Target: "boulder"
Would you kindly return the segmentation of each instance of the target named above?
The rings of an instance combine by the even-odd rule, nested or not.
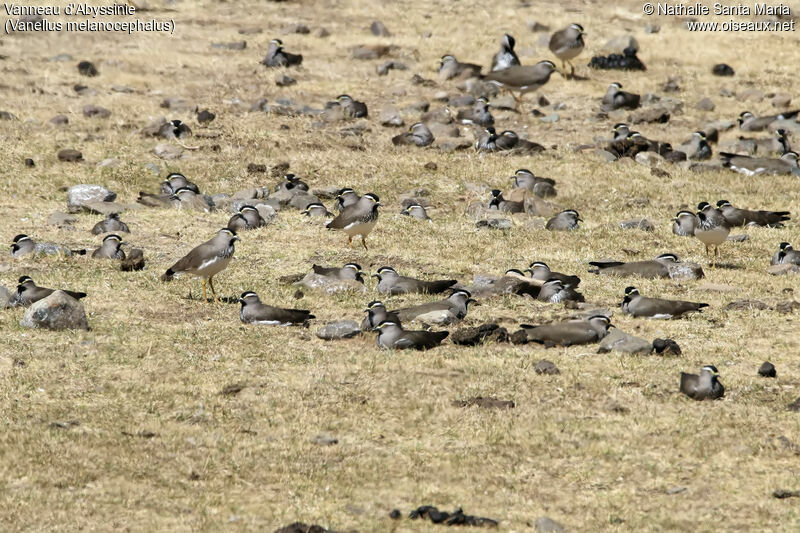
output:
[[[644,339],[625,333],[617,328],[613,328],[600,342],[598,353],[606,353],[612,351],[631,354],[638,354],[647,355],[653,351],[653,347],[652,343]]]
[[[102,186],[90,184],[81,184],[70,187],[67,192],[67,204],[69,213],[76,213],[88,211],[87,204],[99,202],[113,202],[116,198],[117,194]]]
[[[55,330],[80,329],[88,330],[88,323],[83,304],[62,291],[56,291],[49,296],[32,304],[25,314],[20,324],[22,327]]]
[[[325,340],[332,340],[350,338],[360,334],[360,328],[358,322],[351,320],[343,320],[329,323],[317,330],[316,335],[319,338]]]

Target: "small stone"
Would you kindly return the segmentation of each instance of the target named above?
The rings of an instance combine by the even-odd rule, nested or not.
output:
[[[246,49],[247,42],[243,40],[242,41],[228,42],[220,42],[212,43],[211,48],[217,49],[238,50],[242,50]]]
[[[391,105],[385,105],[382,110],[379,117],[379,121],[382,126],[389,127],[403,127],[404,122],[397,109],[397,108]]]
[[[455,315],[448,310],[442,310],[438,311],[433,311],[415,316],[412,321],[432,325],[449,325],[458,322],[459,320]]]
[[[672,263],[667,266],[670,278],[676,280],[696,280],[704,277],[704,272],[701,266],[697,263],[685,262],[681,262],[677,263]]]
[[[674,340],[670,339],[664,339],[658,338],[653,341],[653,348],[656,354],[663,355],[674,355],[679,356],[682,352],[680,347]]]
[[[72,149],[63,149],[58,152],[57,157],[60,161],[67,162],[78,162],[83,160],[82,154],[80,151]]]
[[[640,219],[632,219],[619,222],[619,227],[623,229],[639,229],[647,232],[651,232],[655,230],[654,224],[645,218]]]
[[[476,227],[481,228],[498,229],[503,230],[510,229],[512,225],[510,219],[500,218],[492,218],[494,219],[481,220],[476,223]]]
[[[665,158],[656,152],[650,151],[644,151],[636,154],[634,160],[638,163],[647,166],[654,167],[662,164],[665,162]]]
[[[89,77],[96,77],[99,73],[97,69],[93,63],[89,61],[80,61],[77,66],[78,71],[81,75]]]
[[[451,403],[455,407],[469,407],[476,406],[481,408],[496,409],[512,409],[516,406],[514,401],[510,400],[502,400],[492,397],[486,397],[479,396],[463,400],[456,400]]]
[[[118,167],[121,163],[119,159],[113,158],[107,158],[97,163],[97,168],[114,168]]]
[[[295,24],[291,24],[283,27],[281,31],[285,34],[310,34],[310,29],[307,25],[300,23]]]
[[[426,163],[424,166],[425,169],[431,171],[435,171],[438,169],[438,165],[434,162],[431,161],[431,162]]]
[[[389,53],[391,49],[389,46],[381,45],[363,45],[361,46],[357,46],[353,48],[351,54],[353,59],[368,60],[377,59]]]
[[[280,87],[284,87],[293,85],[297,83],[295,79],[285,74],[278,74],[275,78],[275,84]]]
[[[537,362],[534,368],[535,374],[544,375],[556,375],[560,374],[560,370],[558,368],[553,362],[543,359]]]
[[[0,309],[4,309],[12,307],[16,296],[16,294],[9,291],[6,287],[0,286]]]
[[[49,123],[56,126],[67,125],[69,122],[67,115],[60,114],[55,116],[49,120]]]
[[[600,342],[598,353],[606,353],[612,351],[616,351],[624,353],[647,355],[653,351],[653,347],[652,343],[643,339],[623,332],[617,328],[613,328]]]
[[[83,115],[88,118],[107,118],[111,116],[111,111],[107,109],[100,106],[92,105],[88,105],[83,107]]]
[[[315,29],[314,35],[319,38],[325,38],[331,35],[329,31],[325,27],[321,27],[316,30]]]
[[[542,24],[537,21],[530,20],[525,24],[530,32],[538,33],[539,32],[550,32],[550,26]]]
[[[252,174],[253,173],[266,173],[267,171],[267,166],[264,164],[253,163],[249,163],[247,166],[247,172]]]
[[[703,111],[715,111],[715,105],[712,100],[706,97],[702,99],[695,105],[695,109]]]
[[[662,169],[655,167],[651,167],[650,172],[651,170],[651,175],[652,175],[659,178],[670,178],[671,176],[668,172]]]
[[[738,234],[734,235],[730,235],[727,237],[727,241],[734,242],[744,242],[749,240],[750,239],[749,235],[745,234]]]
[[[360,333],[360,327],[358,323],[352,320],[343,320],[341,321],[333,322],[329,323],[317,330],[316,335],[319,338],[325,340],[334,340],[354,337]]]
[[[528,344],[530,341],[526,331],[521,329],[510,335],[509,340],[512,344],[517,345],[521,345]]]
[[[394,520],[398,520],[402,518],[403,514],[397,509],[393,509],[389,514],[389,517]]]
[[[55,212],[50,215],[47,222],[49,226],[50,225],[61,227],[69,227],[80,219],[79,218],[65,213],[59,212]]]
[[[25,313],[20,325],[27,328],[39,328],[53,330],[80,329],[88,330],[88,324],[83,304],[59,289],[47,297],[34,303]]]
[[[552,113],[554,114],[547,115],[543,117],[540,118],[541,122],[548,123],[553,123],[558,122],[559,118],[559,114],[557,113]]]
[[[62,53],[55,56],[48,58],[48,61],[53,62],[65,62],[72,61],[73,57],[69,54],[65,53]]]
[[[114,85],[112,86],[111,87],[111,91],[119,93],[130,94],[135,92],[134,89],[128,86],[120,85]]]
[[[600,159],[608,163],[614,162],[618,159],[616,155],[606,150],[600,149],[595,149],[592,153]]]
[[[792,300],[788,300],[780,302],[775,305],[775,310],[782,314],[786,314],[791,313],[795,311],[795,309],[800,309],[800,302]]]
[[[156,146],[153,151],[156,156],[162,159],[167,160],[171,160],[181,158],[183,153],[183,148],[179,146],[165,143],[161,143]]]
[[[630,114],[627,121],[633,124],[650,123],[667,123],[670,119],[671,116],[668,110],[660,105],[656,105],[651,107],[636,111]]]
[[[322,446],[330,446],[338,444],[338,439],[328,434],[320,434],[311,439],[311,443]],[[308,531],[313,531],[309,529]]]
[[[387,61],[382,64],[376,67],[376,71],[378,75],[383,76],[388,74],[389,70],[407,70],[407,66],[401,62],[393,61]]]
[[[762,377],[772,378],[776,378],[777,373],[775,368],[773,364],[767,361],[767,362],[762,363],[758,370],[758,375]]]
[[[215,114],[207,109],[204,109],[197,114],[197,119],[198,123],[203,124],[212,122],[216,118]]]
[[[373,35],[383,37],[387,37],[391,36],[391,34],[384,24],[380,21],[373,21],[370,27],[370,30]]]
[[[728,65],[723,63],[713,65],[712,70],[712,74],[718,76],[734,76],[734,69]]]
[[[764,93],[760,90],[755,88],[751,88],[741,91],[737,91],[736,95],[736,99],[741,102],[747,102],[745,101],[756,102],[761,102],[764,98]]]
[[[791,95],[784,93],[780,93],[771,98],[771,106],[779,108],[788,107],[791,103]]]
[[[453,344],[469,346],[474,346],[482,342],[500,328],[497,324],[489,323],[474,327],[464,328],[456,330],[451,336]]]
[[[160,107],[168,109],[177,112],[186,112],[195,113],[197,110],[197,105],[193,102],[184,98],[170,97],[165,99],[161,102]]]
[[[24,161],[24,163],[25,167],[29,168],[33,168],[37,165],[35,165],[35,161],[31,158],[26,158]]]
[[[765,310],[770,308],[766,303],[758,300],[743,299],[730,302],[724,307],[725,310],[730,311],[757,310]]]
[[[657,24],[649,24],[644,27],[644,29],[645,33],[652,34],[659,33],[661,28],[661,26]]]
[[[796,412],[800,411],[800,397],[786,407],[789,411],[793,411]]]
[[[537,518],[534,524],[535,530],[540,533],[563,533],[565,530],[564,526],[558,522],[546,516],[542,516]]]
[[[442,102],[446,102],[450,100],[449,94],[445,91],[439,91],[434,94],[434,100]]]
[[[794,491],[783,489],[776,489],[772,494],[774,498],[781,499],[791,498],[796,497],[800,497],[800,491]],[[789,409],[795,411],[799,409],[791,409],[791,404]]]
[[[143,250],[137,248],[133,248],[128,253],[125,259],[122,260],[120,266],[121,271],[125,272],[134,271],[139,271],[144,269],[145,265]]]
[[[723,97],[734,97],[735,93],[730,89],[726,87],[722,87],[719,91],[719,95]]]
[[[778,276],[779,275],[796,274],[800,274],[800,266],[792,264],[779,264],[777,265],[771,265],[766,268],[766,270],[769,274]]]

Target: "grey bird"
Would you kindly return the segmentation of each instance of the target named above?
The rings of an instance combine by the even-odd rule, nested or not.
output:
[[[545,229],[553,231],[569,231],[578,229],[579,223],[583,221],[576,210],[568,209],[557,214],[546,222]]]
[[[537,280],[543,283],[551,279],[556,279],[561,281],[565,285],[576,287],[580,284],[580,277],[552,271],[546,263],[539,261],[530,262],[529,268],[525,270],[530,273],[532,279]]]
[[[798,154],[791,151],[784,153],[779,159],[752,157],[724,152],[720,152],[719,156],[723,166],[742,174],[749,176],[764,174],[770,175],[798,173]]]
[[[336,197],[337,201],[336,210],[340,212],[345,208],[351,205],[356,204],[361,198],[352,188],[346,187],[339,190]]]
[[[365,250],[367,251],[366,238],[376,225],[378,218],[378,209],[381,205],[378,196],[372,193],[367,193],[356,203],[344,208],[339,215],[325,225],[327,229],[344,231],[348,236],[348,244],[352,248],[352,240],[354,236],[360,235]]]
[[[180,203],[176,206],[181,209],[188,209],[195,210],[207,213],[213,211],[215,207],[208,197],[194,192],[191,188],[184,187],[177,190],[175,194]]]
[[[784,222],[790,221],[791,216],[789,211],[748,210],[734,207],[728,200],[718,200],[717,207],[721,212],[723,216],[731,227],[750,225],[766,227],[782,227]]]
[[[363,284],[364,280],[363,276],[365,273],[357,263],[347,263],[340,268],[336,267],[326,267],[319,265],[313,264],[312,269],[315,274],[338,280],[350,280],[359,282]]]
[[[283,47],[283,42],[279,39],[271,39],[266,56],[262,59],[261,64],[268,67],[284,67],[296,65],[300,65],[303,59],[302,55],[286,52]]]
[[[635,317],[646,317],[654,319],[667,319],[680,318],[691,312],[700,312],[702,308],[708,307],[708,303],[698,303],[686,301],[672,300],[656,298],[648,298],[641,295],[637,288],[630,286],[625,288],[625,295],[621,305],[622,311]]]
[[[313,202],[308,204],[304,210],[300,213],[309,217],[322,217],[329,218],[335,216],[321,203],[317,202]]]
[[[245,217],[239,212],[233,214],[227,223],[226,227],[232,231],[236,232],[251,229]]]
[[[241,303],[240,318],[242,322],[247,324],[288,326],[298,324],[303,324],[316,317],[307,310],[291,309],[285,309],[264,304],[260,300],[256,292],[247,291],[242,293],[239,299],[239,303]]]
[[[517,169],[512,177],[514,187],[527,189],[532,192],[537,196],[542,198],[555,197],[557,193],[554,179],[536,176],[529,169]]]
[[[38,287],[30,276],[23,276],[19,278],[16,292],[13,300],[14,305],[26,307],[40,300],[49,296],[58,289]],[[60,289],[73,298],[78,299],[86,297],[87,293]]]
[[[623,91],[622,86],[619,82],[612,82],[602,100],[602,105],[601,107],[603,111],[612,111],[618,109],[635,109],[639,107],[640,103],[640,95]]]
[[[694,236],[705,245],[707,256],[711,246],[714,250],[711,267],[714,268],[716,259],[719,255],[719,246],[726,241],[730,231],[730,228],[727,221],[720,210],[713,207],[706,202],[701,202],[698,206],[697,218],[699,219],[695,228]]]
[[[515,45],[515,41],[514,37],[506,33],[501,39],[500,46],[500,51],[494,55],[491,65],[491,70],[492,72],[504,70],[514,66],[519,66],[520,62],[514,50]]]
[[[367,308],[363,311],[367,314],[361,324],[361,331],[371,331],[386,319],[400,326],[401,322],[396,312],[388,312],[383,302],[376,300],[367,304]]]
[[[402,210],[400,214],[405,216],[409,216],[412,218],[432,222],[432,219],[428,215],[426,209],[421,205],[417,203],[412,203]]]
[[[568,301],[585,302],[585,297],[581,294],[575,291],[573,287],[566,285],[560,280],[555,278],[551,278],[544,283],[541,287],[537,299],[540,301],[551,303],[560,303]]]
[[[124,242],[120,236],[116,234],[109,234],[103,240],[101,246],[96,249],[92,254],[92,258],[107,259],[124,260],[126,256],[125,252],[121,248]]]
[[[476,130],[476,141],[474,145],[475,150],[478,151],[493,152],[499,149],[497,145],[498,136],[494,127],[489,126],[479,133]]]
[[[547,83],[555,69],[555,65],[550,61],[541,61],[536,64],[523,66],[521,65],[513,66],[504,70],[493,72],[484,76],[484,80],[501,88],[511,92],[518,104],[522,96],[529,92],[534,92]],[[520,97],[514,96],[514,92],[520,92]]]
[[[502,212],[515,213],[523,213],[525,209],[523,201],[516,201],[506,200],[503,196],[502,192],[498,189],[494,189],[490,191],[491,197],[487,207],[490,209],[495,209]]]
[[[399,324],[389,320],[384,320],[373,329],[378,332],[377,343],[378,346],[385,349],[405,349],[426,350],[439,346],[445,338],[449,335],[449,331],[441,331],[437,332],[420,330],[405,330]]]
[[[537,154],[545,150],[544,145],[520,138],[514,131],[508,130],[504,130],[497,138],[495,144],[497,149],[501,151],[513,151],[514,154],[525,155],[530,155]]]
[[[394,295],[410,293],[417,293],[438,294],[444,292],[457,283],[457,280],[444,280],[428,281],[405,276],[400,276],[393,267],[383,266],[377,270],[377,273],[371,276],[378,278],[378,283],[377,288],[379,293]]]
[[[688,160],[697,160],[697,161],[710,159],[712,155],[712,150],[707,140],[705,132],[701,131],[697,131],[692,134],[691,140],[677,147],[676,150],[685,153]]]
[[[19,234],[14,237],[10,249],[11,257],[20,257],[31,253],[49,255],[62,255],[66,256],[79,255],[86,255],[86,249],[73,249],[53,243],[41,242],[36,242],[29,236],[25,234]]]
[[[702,367],[699,375],[695,374],[690,374],[681,372],[680,383],[680,392],[693,399],[698,401],[707,400],[715,400],[723,397],[725,389],[719,379],[719,373],[716,367],[712,365],[707,365]]]
[[[772,123],[778,120],[788,120],[796,117],[800,111],[800,110],[793,111],[779,114],[757,117],[752,112],[746,111],[742,112],[737,119],[737,122],[740,130],[745,131],[762,131],[769,128]]]
[[[675,235],[682,236],[693,236],[698,222],[696,215],[693,212],[685,210],[680,210],[672,220],[673,222],[672,231]]]
[[[459,62],[454,56],[449,54],[443,56],[440,60],[440,65],[438,71],[440,80],[446,81],[454,78],[469,77],[479,77],[482,67],[476,64]]]
[[[596,269],[590,269],[589,272],[602,275],[609,275],[623,277],[636,276],[649,279],[666,278],[670,278],[670,270],[668,266],[681,262],[676,254],[669,253],[658,255],[654,260],[625,263],[617,261],[605,262],[592,261],[588,263]]]
[[[153,194],[142,191],[140,191],[136,202],[148,207],[161,208],[177,208],[181,207],[181,201],[174,192],[170,193]],[[177,190],[192,190],[187,188],[180,188]]]
[[[219,303],[213,284],[213,277],[226,268],[232,259],[235,251],[234,244],[239,238],[236,233],[227,228],[223,228],[211,239],[197,246],[167,270],[161,278],[162,281],[171,281],[175,274],[186,273],[202,278],[203,294],[203,300],[207,301],[206,283],[210,286],[214,301]]]
[[[240,208],[239,212],[245,219],[247,221],[248,227],[247,229],[254,229],[265,226],[266,222],[263,218],[259,212],[257,208],[251,205],[245,205]]]
[[[428,127],[423,122],[417,122],[411,126],[408,132],[392,137],[392,143],[395,145],[414,145],[420,147],[425,147],[431,145],[435,139],[434,136]]]
[[[595,315],[583,320],[572,320],[559,323],[535,326],[521,325],[527,336],[528,340],[542,344],[547,347],[580,345],[598,342],[604,338],[608,333],[609,328],[613,327],[609,318],[604,315]]]
[[[170,173],[161,185],[161,193],[167,195],[171,195],[181,188],[188,188],[198,194],[200,193],[198,186],[194,183],[190,181],[181,173]]]
[[[627,139],[631,132],[627,124],[623,123],[616,123],[612,129],[613,133],[612,141],[623,141]]]
[[[409,322],[418,316],[437,311],[448,311],[454,315],[457,319],[463,319],[467,313],[469,303],[477,303],[471,297],[471,293],[463,289],[456,289],[449,297],[443,300],[419,305],[414,307],[399,309],[395,311],[402,322]]]
[[[791,264],[800,265],[800,251],[794,250],[790,243],[786,242],[779,243],[779,250],[772,256],[770,263],[771,265],[784,264]]]
[[[567,62],[571,68],[570,77],[574,77],[574,66],[572,62],[583,50],[585,45],[584,40],[585,31],[581,25],[573,23],[563,29],[552,34],[549,43],[549,49],[562,63],[562,73],[566,71]]]
[[[283,176],[283,181],[276,187],[276,191],[280,191],[282,190],[296,192],[309,190],[308,184],[304,182],[301,178],[292,173],[288,173]]]
[[[368,117],[368,109],[366,103],[355,100],[350,96],[346,94],[342,94],[336,97],[336,103],[342,110],[344,118],[351,119]]]
[[[92,234],[97,235],[105,233],[117,232],[126,233],[130,233],[128,226],[119,219],[119,213],[111,213],[107,215],[105,219],[95,224],[91,231]]]
[[[460,110],[456,116],[456,120],[463,124],[473,124],[486,127],[494,125],[494,119],[489,110],[488,98],[481,96],[476,101],[472,109],[470,110]]]

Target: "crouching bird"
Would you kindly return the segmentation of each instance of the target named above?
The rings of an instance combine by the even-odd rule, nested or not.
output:
[[[383,320],[374,330],[378,332],[377,343],[379,347],[387,349],[408,349],[425,350],[439,346],[444,339],[449,335],[449,331],[441,331],[437,332],[420,330],[405,330],[398,324],[388,320]]]
[[[722,398],[724,395],[725,388],[718,379],[719,375],[717,368],[712,365],[707,365],[702,367],[699,375],[695,374],[690,374],[681,372],[680,385],[680,391],[688,397],[699,401],[708,399],[712,400]]]
[[[243,323],[269,325],[277,325],[286,326],[296,324],[303,324],[310,319],[316,318],[309,310],[289,309],[285,309],[263,304],[256,293],[252,291],[247,291],[241,294],[239,301],[241,303],[240,318]]]
[[[202,278],[203,292],[203,300],[207,301],[206,281],[210,287],[215,302],[219,303],[213,284],[213,277],[227,267],[234,254],[234,244],[239,238],[234,231],[223,227],[213,238],[199,245],[193,249],[185,256],[168,269],[161,278],[162,281],[171,281],[175,274],[188,273]]]

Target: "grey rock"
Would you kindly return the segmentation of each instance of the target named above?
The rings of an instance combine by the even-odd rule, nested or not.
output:
[[[103,107],[94,105],[85,105],[82,111],[84,116],[88,118],[107,118],[111,116],[111,111]]]
[[[307,25],[300,23],[295,24],[291,24],[284,26],[281,30],[283,34],[310,34],[310,29]]]
[[[665,158],[656,152],[650,151],[646,151],[637,153],[634,159],[637,163],[648,166],[652,167],[665,163]]]
[[[60,161],[67,162],[79,162],[83,160],[82,154],[80,151],[73,149],[63,149],[58,152],[57,156]]]
[[[440,150],[447,153],[452,152],[466,150],[472,147],[472,142],[465,140],[448,140],[438,141],[437,139],[437,144]]]
[[[792,100],[790,95],[785,93],[780,93],[771,98],[771,106],[780,108],[787,107],[791,104],[791,100]]]
[[[540,533],[563,533],[565,530],[564,526],[558,522],[546,516],[542,516],[537,518],[534,524],[535,530]]]
[[[749,235],[745,234],[738,234],[734,235],[730,235],[727,237],[727,241],[734,242],[744,242],[749,240],[750,239]]]
[[[702,99],[695,105],[695,109],[703,111],[715,111],[715,105],[712,100],[706,97]]]
[[[560,374],[560,371],[556,365],[550,361],[543,359],[536,363],[534,370],[537,374],[544,375],[556,375]]]
[[[655,230],[654,224],[645,218],[640,219],[632,219],[619,222],[619,227],[623,229],[640,229],[644,231],[651,232]]]
[[[299,281],[293,284],[305,287],[309,289],[331,294],[342,292],[353,292],[366,294],[367,290],[363,284],[353,280],[338,280],[312,273],[308,273]]]
[[[67,125],[69,122],[67,115],[60,114],[53,117],[49,120],[49,123],[56,126]]]
[[[69,227],[80,219],[79,218],[65,213],[59,212],[54,212],[49,216],[47,223],[50,225],[61,227]]]
[[[98,185],[81,184],[70,187],[67,192],[67,204],[69,213],[75,213],[87,211],[86,205],[91,203],[100,202],[113,202],[116,198],[117,194],[102,186]]]
[[[325,325],[316,332],[317,337],[324,340],[334,340],[354,337],[360,333],[360,326],[356,321],[350,320],[341,320],[343,321],[332,322]]]
[[[329,30],[323,27],[321,27],[316,30],[315,29],[314,35],[319,38],[325,38],[331,35]]]
[[[645,355],[651,353],[653,349],[652,343],[646,340],[623,332],[617,328],[613,328],[600,342],[598,353],[606,353],[612,351],[633,354],[641,354]]]
[[[0,309],[4,309],[12,307],[15,297],[15,293],[10,292],[6,287],[0,286]]]
[[[390,70],[407,70],[407,67],[404,63],[396,61],[387,61],[377,66],[376,69],[377,74],[381,76],[387,75]]]
[[[275,78],[275,84],[280,87],[285,87],[293,85],[297,83],[295,79],[285,74],[278,74]]]
[[[89,329],[86,315],[82,303],[60,290],[47,297],[34,303],[25,313],[20,325],[27,328],[39,328],[53,330],[80,329]]]
[[[743,299],[730,302],[723,308],[728,311],[759,310],[764,310],[769,309],[768,305],[762,301],[749,299]]]
[[[154,163],[147,163],[143,165],[143,169],[147,170],[156,175],[160,175],[161,171],[160,167]]]
[[[537,33],[540,32],[550,32],[550,26],[546,25],[534,20],[530,20],[526,22],[526,26],[529,31]]]
[[[646,33],[651,34],[658,33],[660,32],[661,26],[657,24],[649,24],[644,27],[645,34]]]
[[[65,62],[72,61],[73,57],[69,54],[65,53],[62,53],[55,56],[48,58],[48,61],[53,62]]]
[[[360,46],[357,46],[352,49],[352,59],[368,60],[377,59],[389,53],[390,51],[390,47],[381,45],[364,45]]]
[[[704,277],[704,272],[701,266],[698,263],[684,262],[674,263],[668,264],[669,275],[671,279],[680,280],[697,280]]]
[[[617,160],[617,156],[610,152],[606,150],[600,149],[595,149],[592,153],[603,161],[610,163]]]
[[[311,439],[311,443],[322,446],[330,446],[338,444],[338,439],[328,434],[320,434]]]
[[[376,36],[387,37],[391,36],[391,34],[384,24],[380,21],[375,21],[371,23],[370,29],[371,33]]]
[[[315,203],[320,202],[319,198],[313,195],[306,192],[302,192],[294,195],[289,201],[288,205],[296,209],[301,210],[306,208],[309,203]]]
[[[547,115],[541,118],[541,122],[548,123],[554,123],[558,121],[559,117],[558,113],[552,113],[554,114]]]
[[[155,146],[153,151],[156,156],[162,159],[167,160],[172,160],[177,159],[182,157],[183,153],[183,148],[179,146],[166,143],[161,143]]]
[[[113,158],[107,158],[97,163],[97,168],[114,168],[118,167],[121,163],[119,159]]]
[[[760,90],[755,88],[751,88],[736,92],[736,99],[741,102],[761,102],[764,98],[764,93]]]
[[[243,40],[244,41],[226,42],[219,42],[211,44],[211,48],[216,49],[238,50],[242,50],[246,49],[247,42]]]
[[[385,105],[382,110],[379,117],[379,121],[382,126],[391,127],[403,127],[404,122],[397,109],[397,108],[391,105]]]
[[[476,223],[476,227],[480,228],[484,228],[506,230],[511,228],[512,224],[510,219],[502,218],[492,218],[494,219],[481,220]]]
[[[161,102],[160,107],[168,109],[177,112],[185,112],[196,113],[198,108],[196,104],[188,99],[175,97],[170,97],[165,99]]]
[[[134,93],[135,91],[134,89],[128,86],[120,85],[112,85],[110,89],[114,92],[128,94]]]

